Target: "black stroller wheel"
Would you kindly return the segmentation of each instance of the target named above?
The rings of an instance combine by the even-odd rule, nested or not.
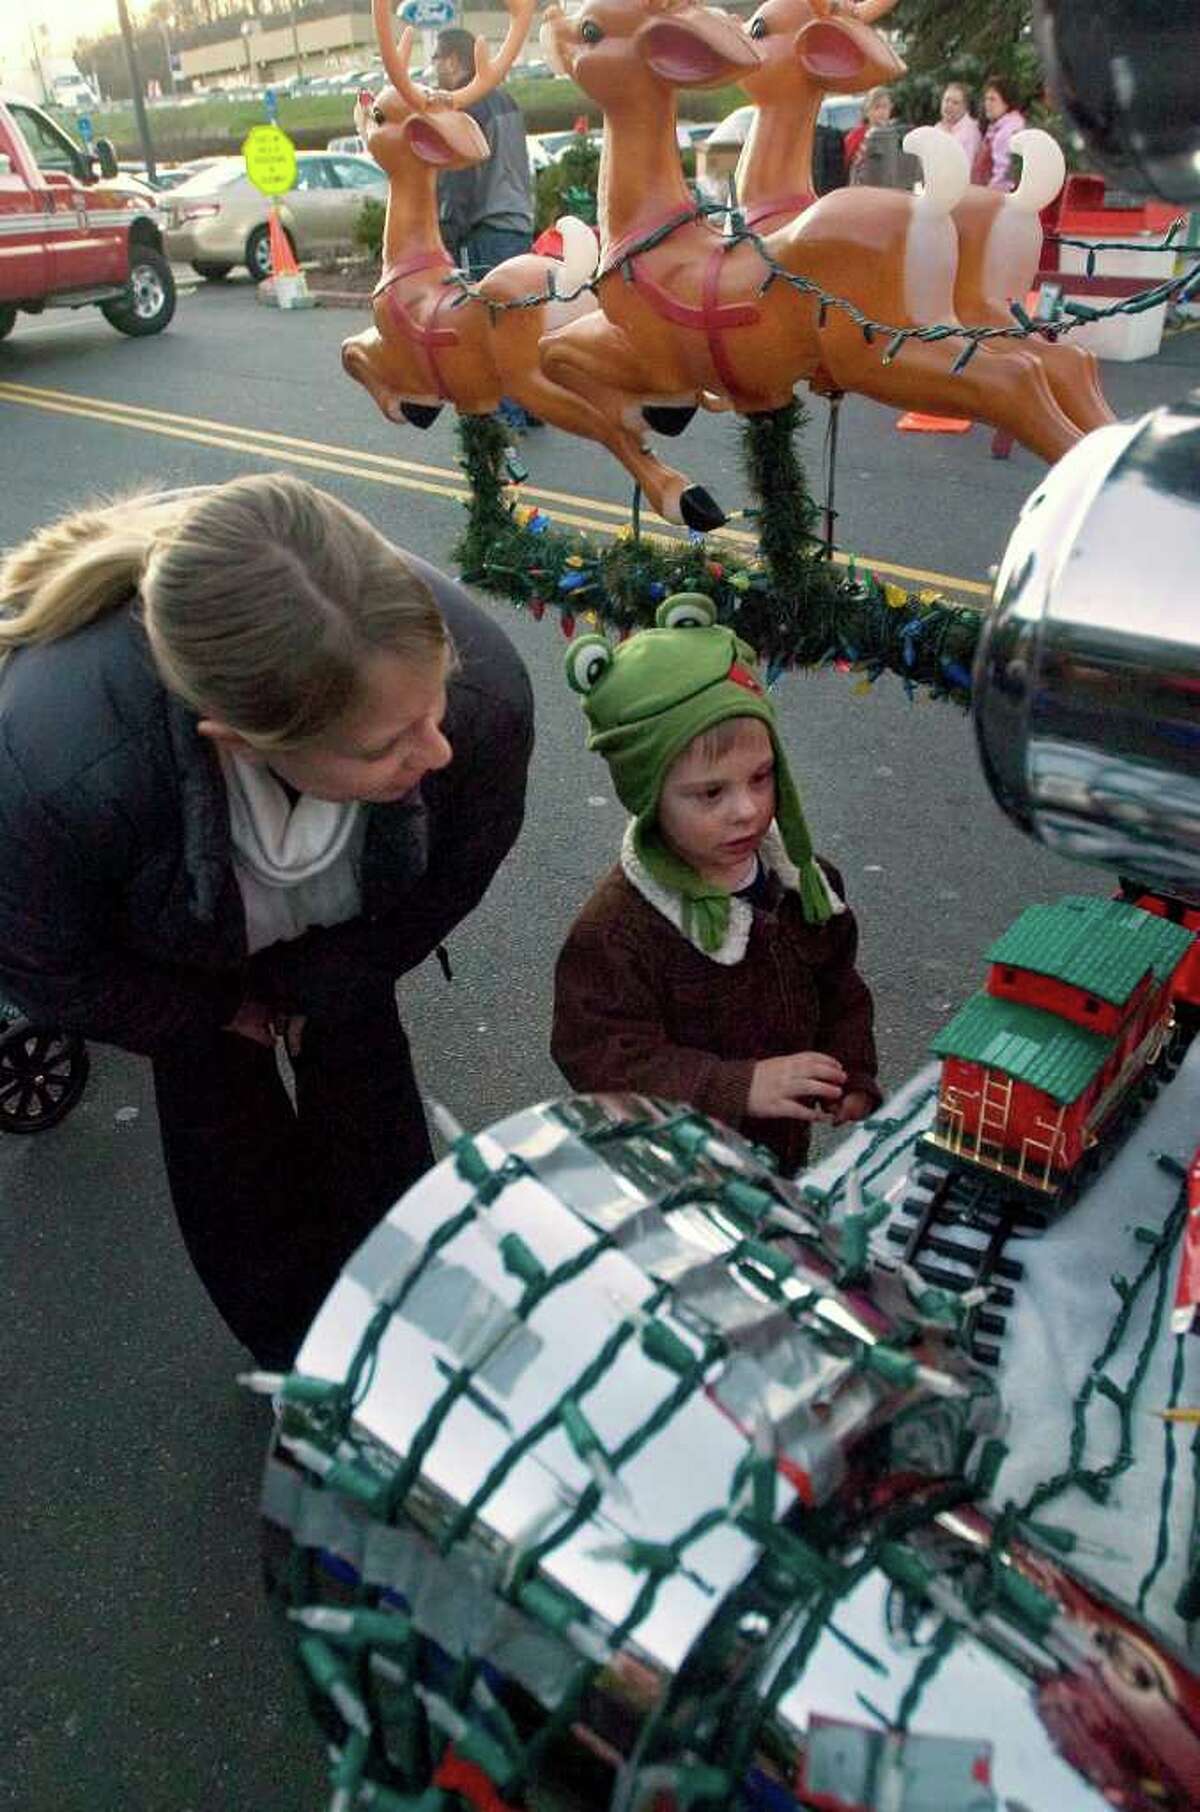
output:
[[[0,1132],[19,1134],[36,1133],[59,1123],[76,1105],[86,1085],[90,1062],[84,1040],[75,1034],[35,1028],[24,1021],[18,1021],[0,1033]]]

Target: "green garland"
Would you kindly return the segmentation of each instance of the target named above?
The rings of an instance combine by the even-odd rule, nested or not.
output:
[[[827,560],[816,557],[820,543],[814,531],[820,514],[816,500],[808,492],[805,471],[796,451],[796,435],[808,420],[808,412],[795,398],[784,409],[741,417],[742,457],[751,494],[761,501],[758,515],[760,548],[775,591],[800,603],[815,587],[828,589],[829,570]]]
[[[920,688],[964,706],[969,700],[971,666],[983,614],[928,590],[915,594],[882,582],[867,570],[833,565],[814,531],[819,509],[809,493],[794,442],[804,411],[795,403],[778,412],[745,419],[742,452],[758,507],[748,513],[758,524],[761,558],[748,560],[719,541],[665,539],[627,529],[610,542],[556,527],[546,512],[522,503],[511,487],[523,474],[512,466],[505,428],[490,415],[459,418],[460,462],[470,485],[467,525],[455,551],[465,581],[513,602],[536,618],[555,613],[566,636],[574,635],[578,619],[622,635],[653,624],[658,602],[673,591],[699,591],[713,598],[719,619],[737,630],[766,661],[769,684],[789,669],[829,666],[860,675],[858,689],[867,690],[885,671],[897,674],[911,697]]]

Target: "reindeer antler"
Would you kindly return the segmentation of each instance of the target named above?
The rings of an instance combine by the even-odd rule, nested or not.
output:
[[[851,17],[858,22],[868,25],[872,24],[892,10],[899,0],[812,0],[812,10],[817,17],[826,18],[839,15]]]
[[[391,7],[390,0],[372,0],[372,16],[382,62],[391,84],[398,94],[413,111],[425,111],[432,102],[433,96],[414,82],[408,73],[414,29],[406,26],[397,42],[393,37]]]
[[[892,10],[897,3],[897,0],[852,0],[848,8],[856,20],[864,24],[872,24]]]
[[[474,104],[499,85],[516,59],[525,41],[536,5],[536,0],[507,0],[510,21],[505,41],[493,60],[481,35],[475,41],[475,75],[464,87],[454,90],[447,98],[448,104],[459,111]]]

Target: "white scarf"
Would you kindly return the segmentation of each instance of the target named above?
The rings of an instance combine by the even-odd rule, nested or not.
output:
[[[632,886],[654,907],[703,955],[723,966],[732,966],[742,961],[748,948],[754,910],[748,901],[734,892],[731,896],[728,928],[724,940],[715,951],[707,951],[696,937],[683,930],[683,900],[649,873],[638,854],[634,833],[635,821],[631,819],[625,829],[619,864]],[[800,877],[787,852],[777,823],[773,820],[759,847],[756,858],[767,872],[776,875],[786,891],[798,891]],[[818,858],[815,865],[834,915],[846,912],[846,905],[837,895]]]
[[[302,794],[293,804],[279,781],[264,767],[220,750],[220,762],[228,799],[235,872],[245,908],[248,946],[251,953],[271,943],[296,937],[311,925],[334,925],[356,916],[362,906],[357,860],[366,824],[360,802],[334,803]]]

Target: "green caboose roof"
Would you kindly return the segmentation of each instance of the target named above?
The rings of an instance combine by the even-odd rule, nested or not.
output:
[[[1073,1102],[1101,1068],[1114,1047],[1116,1039],[1084,1028],[1043,1009],[981,993],[974,995],[933,1040],[930,1048],[939,1056],[951,1056],[989,1066],[1042,1091],[1061,1103]]]
[[[986,952],[990,962],[1025,969],[1078,988],[1114,1005],[1124,1003],[1149,968],[1160,981],[1171,973],[1185,953],[1195,933],[1122,900],[1069,895],[1051,904],[1029,906]]]

